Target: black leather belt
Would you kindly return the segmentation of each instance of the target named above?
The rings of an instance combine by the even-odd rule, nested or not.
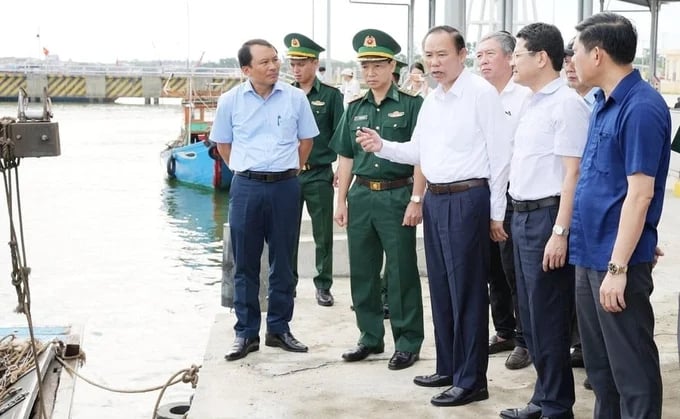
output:
[[[265,172],[253,171],[249,170],[240,172],[235,172],[236,175],[250,179],[259,181],[264,182],[275,182],[292,178],[297,176],[298,172],[298,169],[290,169],[285,171],[279,172]]]
[[[398,188],[409,185],[413,183],[413,177],[404,178],[390,181],[384,180],[371,180],[360,176],[356,176],[356,182],[361,185],[367,187],[373,191],[380,191]]]
[[[317,165],[311,164],[305,164],[301,169],[301,171],[306,171],[318,169],[324,169],[332,167],[330,163],[327,164],[321,164]]]
[[[427,188],[428,191],[434,194],[448,194],[461,192],[466,191],[472,188],[476,187],[487,186],[487,179],[470,179],[468,180],[446,183],[428,183]]]
[[[523,201],[511,200],[514,211],[520,212],[524,212],[533,211],[542,208],[555,206],[559,206],[560,200],[560,196],[554,196],[541,199],[528,201]]]

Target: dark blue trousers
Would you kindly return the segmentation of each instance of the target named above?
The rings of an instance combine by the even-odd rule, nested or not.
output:
[[[234,327],[237,337],[251,338],[259,335],[261,320],[261,312],[258,298],[260,283],[260,260],[265,239],[269,248],[269,285],[268,296],[267,329],[268,333],[279,334],[289,331],[289,323],[292,317],[294,304],[293,292],[295,287],[292,264],[294,247],[297,239],[300,186],[297,177],[275,182],[263,182],[235,175],[231,183],[229,209],[229,220],[235,265],[235,284],[234,305],[237,321]]]
[[[650,298],[653,288],[653,283],[650,264],[640,264],[629,267],[624,295],[626,309],[618,313],[605,312],[600,303],[599,292],[605,273],[578,267],[576,269],[576,299],[583,352],[587,374],[596,396],[594,411],[594,417],[600,419],[631,419],[635,418],[658,419],[662,417],[662,383],[660,371],[658,350],[654,341],[654,326],[655,320]],[[677,411],[669,416],[676,416]]]
[[[489,191],[487,187],[476,187],[464,192],[438,195],[430,193],[426,194],[423,207],[425,248],[436,348],[436,374],[453,376],[453,385],[467,389],[478,389],[487,387],[486,375],[488,364],[488,294],[487,283],[489,256]]]
[[[550,417],[570,417],[575,400],[573,375],[570,363],[570,329],[574,299],[574,267],[568,264],[559,269],[544,272],[542,266],[545,247],[550,237],[558,210],[557,205],[526,212],[514,212],[512,222],[512,230],[515,252],[515,264],[519,307],[523,333],[537,373],[537,377],[531,403],[541,406],[543,415]]]

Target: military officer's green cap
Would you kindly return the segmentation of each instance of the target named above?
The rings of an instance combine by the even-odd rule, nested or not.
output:
[[[393,73],[394,75],[401,76],[401,70],[408,65],[405,63],[401,61],[395,59],[395,63],[396,63]]]
[[[321,52],[325,51],[325,49],[309,38],[304,35],[297,33],[290,33],[284,37],[284,43],[287,48],[287,57],[290,59],[305,59],[310,58],[317,59]]]
[[[358,61],[375,61],[395,58],[393,57],[401,51],[400,45],[389,35],[382,31],[374,29],[365,29],[357,33],[353,39],[353,47],[357,54]]]

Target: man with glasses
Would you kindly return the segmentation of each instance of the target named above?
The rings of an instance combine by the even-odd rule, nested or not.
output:
[[[513,57],[515,82],[530,88],[533,92],[522,115],[515,134],[510,173],[509,193],[513,204],[512,234],[514,242],[519,306],[525,340],[532,356],[537,374],[534,392],[528,404],[522,408],[505,409],[499,414],[506,419],[528,419],[546,417],[560,419],[573,419],[574,385],[570,362],[570,332],[574,295],[574,268],[566,263],[568,255],[567,240],[573,207],[574,191],[579,172],[579,165],[587,134],[589,110],[585,103],[559,76],[564,60],[564,41],[556,26],[543,23],[535,23],[526,26],[517,33],[517,43]]]
[[[508,199],[504,223],[504,228],[508,235],[508,239],[497,243],[490,239],[489,293],[492,318],[496,332],[489,340],[489,355],[508,350],[512,351],[505,361],[506,369],[521,369],[531,364],[531,357],[523,337],[517,302],[513,246],[510,225],[512,214],[512,206]],[[505,114],[511,125],[511,134],[516,128],[523,108],[531,92],[529,88],[516,84],[512,79],[513,71],[511,63],[516,40],[509,32],[501,31],[484,36],[477,45],[476,57],[481,75],[495,87],[499,94],[504,108]]]

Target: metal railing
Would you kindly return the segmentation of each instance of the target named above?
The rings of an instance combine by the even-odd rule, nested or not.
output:
[[[188,68],[181,66],[156,66],[158,67],[106,64],[90,64],[46,63],[36,64],[26,63],[24,64],[0,64],[0,73],[78,76],[108,75],[115,76],[146,76],[177,77],[210,76],[232,78],[242,77],[241,70],[237,68],[209,67]]]

